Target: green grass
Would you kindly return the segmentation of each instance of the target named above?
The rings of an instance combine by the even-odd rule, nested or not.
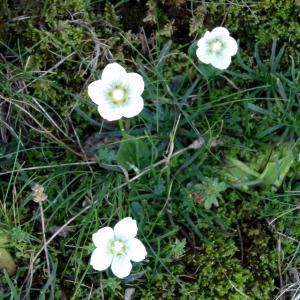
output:
[[[300,8],[296,1],[232,1],[204,1],[206,13],[197,1],[145,1],[141,4],[131,1],[94,1],[72,0],[62,4],[58,1],[33,5],[30,0],[13,9],[9,0],[0,5],[4,17],[0,17],[0,210],[0,273],[0,299],[123,299],[127,290],[135,289],[131,299],[254,299],[293,299],[300,291],[299,275],[300,271],[300,183],[299,145],[300,131],[300,107],[299,30],[296,26]],[[86,87],[92,81],[99,78],[105,65],[112,60],[117,61],[127,69],[141,74],[145,80],[144,109],[140,115],[124,122],[129,138],[123,139],[117,122],[106,122],[101,119],[95,106],[88,97]],[[149,251],[145,261],[135,264],[130,276],[123,280],[116,278],[110,270],[103,272],[94,271],[88,263],[93,249],[92,234],[104,226],[112,226],[127,215],[133,217],[138,223],[138,236]],[[222,72],[197,62],[194,44],[206,30],[221,25],[222,19],[239,43],[239,53],[227,71]],[[42,184],[48,197],[42,204],[43,212],[33,200],[31,189],[35,183]],[[43,245],[43,233],[46,237],[50,269],[49,273]],[[130,8],[133,2],[139,14],[130,22]],[[21,13],[29,19],[15,20]],[[11,258],[16,265],[4,266]],[[42,228],[42,214],[45,219],[45,232]]]

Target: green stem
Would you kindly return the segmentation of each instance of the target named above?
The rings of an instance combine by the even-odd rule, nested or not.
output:
[[[125,123],[123,119],[121,119],[123,118],[119,119],[119,126],[121,133],[121,134],[123,138],[124,139],[128,139],[128,135],[125,129],[124,123]]]

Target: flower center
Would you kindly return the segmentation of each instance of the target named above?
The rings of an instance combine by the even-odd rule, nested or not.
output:
[[[216,38],[214,39],[209,41],[208,44],[208,49],[209,53],[213,55],[217,55],[221,54],[221,52],[224,47],[224,43],[220,40]]]
[[[218,41],[216,41],[212,44],[212,48],[211,46],[213,52],[218,52],[220,51],[222,47],[222,43],[221,42],[217,40]]]
[[[121,256],[126,253],[126,246],[124,242],[120,240],[114,240],[116,241],[112,241],[111,246],[111,253],[116,256]]]
[[[112,93],[112,97],[116,102],[120,102],[124,97],[125,95],[123,90],[118,88],[119,89],[114,89]]]
[[[109,89],[108,94],[108,100],[113,103],[112,104],[118,105],[122,104],[121,105],[126,103],[128,96],[128,92],[126,88],[119,84],[115,84]]]

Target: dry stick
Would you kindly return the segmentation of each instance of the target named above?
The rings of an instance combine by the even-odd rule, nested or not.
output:
[[[100,286],[101,296],[101,300],[105,300],[104,295],[104,291],[102,281],[102,272],[100,272]]]
[[[42,202],[39,202],[39,206],[41,214],[42,233],[42,234],[44,246],[44,250],[46,258],[46,260],[48,271],[49,279],[51,274],[50,268],[50,264],[49,259],[48,249],[46,245],[47,243],[45,232],[45,221],[43,209]]]
[[[48,275],[50,281],[51,275],[51,271],[49,257],[47,245],[47,242],[45,232],[46,232],[45,227],[45,221],[42,202],[43,201],[39,202],[39,205],[41,216],[42,231],[43,243],[44,246],[43,246],[45,254],[47,267]],[[54,293],[53,286],[51,283],[51,292],[52,296]]]

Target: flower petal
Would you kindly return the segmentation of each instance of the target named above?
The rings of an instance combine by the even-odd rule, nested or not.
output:
[[[104,82],[103,80],[96,80],[88,85],[88,94],[92,101],[98,105],[102,103],[104,101],[105,97],[105,92],[107,88],[107,86]]]
[[[197,49],[196,54],[199,60],[204,63],[207,64],[209,64],[211,62],[212,58],[212,56],[208,51],[207,47],[201,47]]]
[[[101,79],[104,81],[110,82],[113,81],[118,81],[126,76],[126,71],[122,66],[117,63],[110,63],[112,64],[108,64],[104,69],[102,73]]]
[[[229,37],[229,35],[230,35],[228,30],[224,27],[218,27],[214,28],[211,32],[211,38],[218,37]]]
[[[102,104],[98,106],[98,111],[101,116],[102,117],[107,120],[109,121],[113,121],[118,120],[123,117],[122,108],[120,105],[116,105],[107,103],[102,103]]]
[[[231,62],[231,56],[229,55],[220,55],[214,59],[211,63],[214,67],[219,69],[223,70],[228,68]]]
[[[135,238],[128,241],[127,244],[128,249],[126,250],[128,251],[127,254],[130,260],[131,260],[135,262],[139,262],[145,259],[147,252],[142,242],[139,240]]]
[[[112,271],[114,275],[120,278],[124,278],[128,276],[130,273],[132,268],[132,264],[130,262],[129,258],[126,256],[119,256],[121,257],[115,256],[113,259],[111,267]]]
[[[231,37],[227,38],[225,43],[226,45],[226,50],[225,50],[228,54],[232,56],[236,54],[238,49],[238,47],[237,43],[235,39]]]
[[[134,98],[129,96],[127,101],[125,105],[123,107],[123,116],[127,118],[130,118],[135,116],[139,114],[142,110],[144,106],[144,102],[142,97],[137,96]]]
[[[207,31],[206,31],[204,35],[197,43],[198,48],[199,47],[203,47],[202,46],[207,44],[207,43],[210,38],[210,36],[211,32]]]
[[[144,81],[141,75],[140,75],[136,73],[128,73],[125,78],[124,81],[125,81],[125,85],[127,88],[130,95],[139,96],[143,93],[144,89]]]
[[[106,227],[99,229],[97,232],[92,235],[92,239],[95,246],[98,247],[107,248],[108,243],[112,240],[114,239],[114,232],[112,228],[110,227]]]
[[[92,254],[91,257],[90,263],[93,268],[98,271],[102,271],[108,268],[110,265],[113,259],[113,255],[107,249],[103,247],[101,247],[95,249]]]
[[[115,239],[121,239],[125,241],[126,241],[135,237],[137,233],[138,228],[137,227],[136,221],[134,220],[130,217],[126,217],[117,223],[114,228]]]

